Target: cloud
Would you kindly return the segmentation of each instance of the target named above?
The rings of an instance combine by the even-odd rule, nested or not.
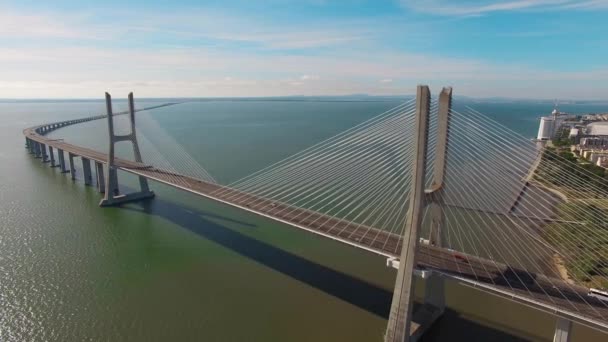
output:
[[[300,75],[300,80],[306,81],[309,80],[318,80],[321,78],[317,75],[302,75],[301,77]]]
[[[575,0],[519,0],[501,1],[493,0],[473,1],[429,0],[401,0],[401,4],[407,8],[420,12],[438,15],[455,16],[475,16],[487,14],[494,12],[499,12],[529,10],[548,10],[585,9],[608,8],[608,1],[604,0],[577,1]]]
[[[608,92],[608,85],[599,81],[608,79],[608,69],[573,72],[560,72],[523,67],[519,65],[496,64],[466,59],[445,58],[421,54],[377,52],[373,55],[349,52],[342,55],[324,56],[276,55],[277,56],[235,54],[204,49],[159,49],[129,48],[108,50],[100,48],[59,48],[50,50],[43,48],[21,48],[19,60],[9,49],[0,47],[0,72],[4,76],[0,85],[2,97],[69,97],[99,97],[106,89],[122,94],[132,90],[141,97],[238,96],[307,95],[339,95],[357,93],[384,94],[408,94],[413,92],[417,83],[425,83],[437,86],[453,85],[459,95],[478,96],[544,96],[566,98],[603,98]],[[388,80],[400,79],[399,84]],[[389,74],[395,77],[390,79],[384,77]]]
[[[25,38],[32,41],[35,39],[46,42],[50,42],[65,41],[65,39],[78,39],[82,41],[108,39],[119,37],[128,33],[129,28],[119,25],[112,25],[96,21],[96,17],[85,12],[70,12],[36,11],[35,9],[21,10],[16,10],[9,8],[0,6],[0,38],[6,39],[11,38]]]
[[[366,34],[363,32],[345,32],[337,31],[333,32],[329,29],[324,31],[306,30],[301,31],[281,32],[270,31],[253,33],[243,33],[239,32],[231,33],[208,33],[208,37],[230,41],[255,43],[269,48],[278,49],[305,49],[341,45],[347,43],[365,39]]]
[[[90,33],[80,30],[65,22],[66,18],[62,18],[47,14],[33,14],[21,13],[4,9],[0,9],[0,36],[18,38],[90,38],[94,37]]]
[[[27,11],[19,11],[0,7],[0,37],[51,39],[113,40],[124,41],[129,39],[138,40],[156,37],[171,38],[178,46],[180,41],[197,39],[218,43],[247,43],[264,48],[280,50],[299,49],[309,49],[336,46],[367,39],[371,36],[369,26],[359,21],[349,22],[344,20],[339,24],[329,21],[308,21],[304,23],[293,22],[288,25],[276,23],[254,16],[242,16],[211,10],[176,11],[170,14],[144,10],[136,13],[118,12],[107,18],[76,12],[40,12],[31,14]]]
[[[108,18],[93,17],[80,13],[35,13],[31,15],[0,9],[0,44],[0,51],[1,97],[97,97],[107,89],[114,89],[121,93],[133,90],[140,96],[260,96],[301,94],[305,95],[365,93],[378,94],[401,94],[413,91],[417,83],[428,83],[440,86],[452,84],[464,95],[514,95],[524,89],[515,83],[547,82],[541,87],[528,89],[530,96],[551,90],[557,93],[553,97],[570,97],[560,94],[567,87],[583,99],[608,91],[608,86],[601,82],[608,78],[608,70],[602,69],[564,72],[529,67],[523,62],[502,63],[472,58],[456,58],[448,51],[413,53],[409,38],[422,34],[437,37],[442,29],[430,25],[429,30],[422,30],[418,23],[410,27],[383,17],[374,21],[343,19],[327,22],[312,19],[291,25],[281,25],[279,21],[257,19],[253,16],[237,16],[201,10],[191,12],[180,10],[172,14],[115,12]],[[496,1],[484,1],[482,8],[450,3],[452,13],[463,15],[481,14],[499,10],[532,8],[551,1],[511,1],[495,6]],[[422,10],[448,3],[444,1],[417,3]],[[600,6],[599,1],[586,1],[577,6]],[[10,40],[11,33],[27,39]],[[391,34],[397,34],[401,40],[396,44]],[[575,5],[570,1],[562,1],[561,6]],[[26,27],[19,31],[20,22]],[[410,90],[402,85],[412,85]]]

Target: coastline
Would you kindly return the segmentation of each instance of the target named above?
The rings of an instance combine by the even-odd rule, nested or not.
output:
[[[558,254],[554,252],[553,257],[553,263],[559,274],[561,279],[568,283],[569,284],[574,285],[575,283],[573,279],[569,276],[567,269],[564,264],[563,258]]]

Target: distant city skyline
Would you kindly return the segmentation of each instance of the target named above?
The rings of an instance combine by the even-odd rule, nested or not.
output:
[[[152,1],[89,1],[60,0],[50,3],[38,1],[0,1],[0,98],[100,98],[106,90],[121,98],[133,90],[138,97],[218,97],[361,94],[380,95],[413,94],[418,83],[428,84],[436,91],[443,85],[454,85],[456,94],[461,96],[558,99],[569,100],[608,99],[608,43],[608,0],[534,0],[488,1],[409,0],[393,1],[271,0],[260,3],[249,1],[177,1],[163,4]]]

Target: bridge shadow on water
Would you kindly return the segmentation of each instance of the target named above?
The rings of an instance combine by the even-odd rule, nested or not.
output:
[[[274,246],[245,235],[205,218],[212,217],[248,226],[254,225],[191,208],[187,208],[155,197],[154,200],[130,204],[121,208],[137,211],[161,217],[222,246],[274,270],[313,287],[376,315],[387,319],[392,297],[392,292],[358,278],[317,263]]]
[[[123,209],[135,211],[158,216],[231,250],[285,275],[309,285],[330,295],[383,318],[388,319],[393,292],[353,276],[325,266],[235,231],[205,218],[210,217],[251,227],[255,225],[193,208],[189,208],[158,198],[151,200],[125,205]],[[512,335],[483,325],[463,317],[457,312],[447,308],[445,314],[421,340],[426,341],[465,340],[524,341]]]

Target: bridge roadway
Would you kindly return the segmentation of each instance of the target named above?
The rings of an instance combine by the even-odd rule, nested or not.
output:
[[[587,295],[587,288],[570,285],[560,279],[550,278],[541,274],[530,276],[527,272],[516,270],[489,260],[421,243],[418,255],[418,268],[432,270],[447,278],[452,279],[464,284],[577,322],[601,330],[608,330],[608,304]],[[402,241],[402,237],[393,233],[328,216],[320,213],[263,198],[219,185],[157,168],[153,166],[117,158],[115,164],[119,169],[235,207],[359,248],[390,258],[399,258]],[[107,163],[107,154],[71,144],[61,140],[47,138],[38,132],[48,132],[44,125],[26,129],[22,132],[28,139],[101,163]]]

